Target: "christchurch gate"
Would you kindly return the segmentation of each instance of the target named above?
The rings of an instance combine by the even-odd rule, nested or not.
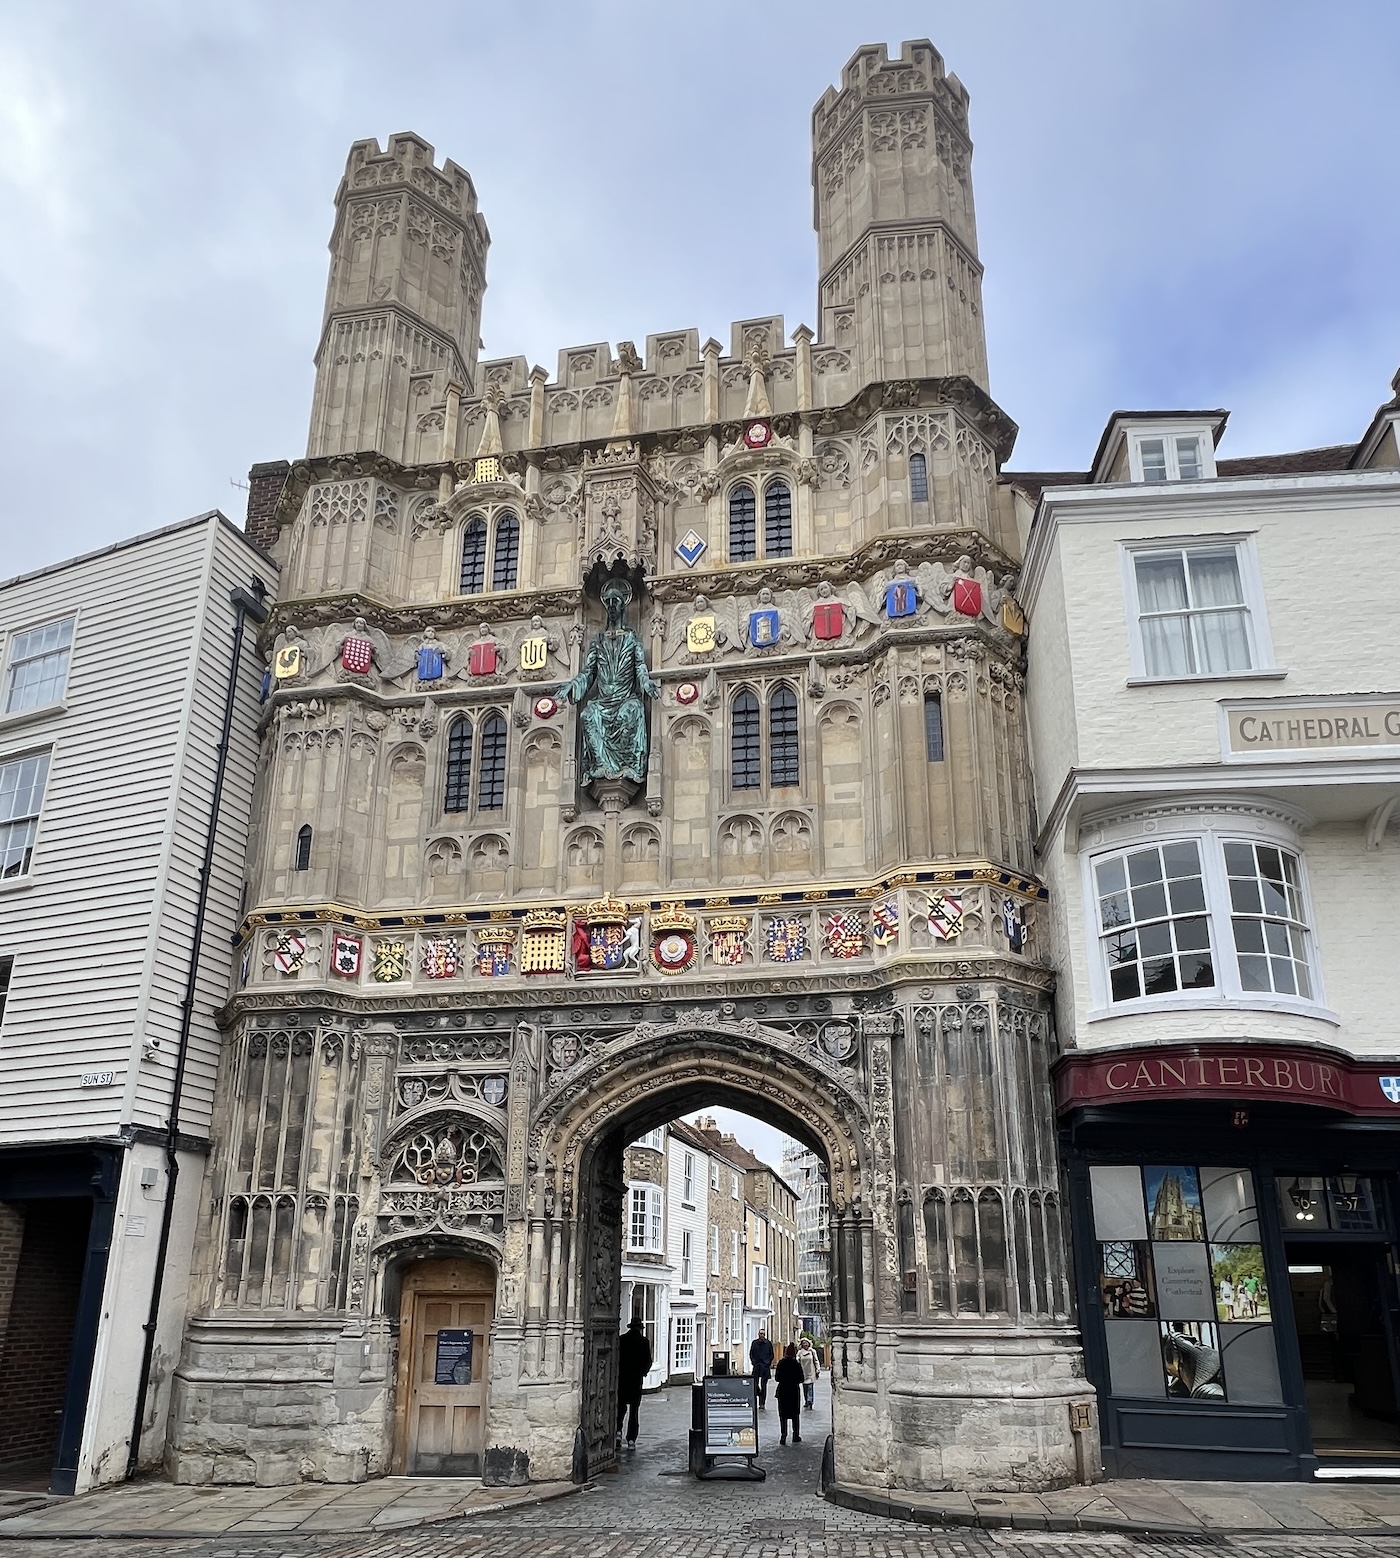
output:
[[[923,42],[859,51],[813,114],[820,282],[816,329],[768,316],[734,323],[727,344],[686,329],[562,350],[555,370],[477,356],[488,236],[468,174],[410,134],[354,146],[340,190],[307,456],[254,468],[248,529],[281,562],[280,602],[265,632],[268,678],[255,834],[188,1334],[176,1372],[170,1460],[186,1481],[357,1479],[403,1470],[513,1481],[592,1475],[613,1458],[623,1147],[646,1129],[710,1103],[769,1119],[816,1150],[831,1175],[835,1458],[843,1480],[906,1487],[1037,1487],[1074,1477],[1072,1410],[1091,1401],[1070,1309],[1049,1090],[1049,978],[1030,835],[1016,511],[997,474],[1016,430],[988,395],[964,89]],[[444,1376],[442,1336],[463,1340]]]

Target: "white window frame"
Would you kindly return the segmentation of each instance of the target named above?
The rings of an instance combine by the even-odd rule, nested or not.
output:
[[[11,767],[18,768],[27,763],[37,762],[43,765],[39,779],[37,800],[32,810],[26,809],[0,821],[1,836],[8,838],[12,827],[18,837],[20,827],[27,826],[29,830],[27,842],[24,847],[27,854],[20,869],[12,869],[4,863],[4,857],[0,855],[0,891],[30,883],[35,878],[34,859],[40,843],[44,810],[53,769],[53,748],[43,748],[0,756],[0,775]]]
[[[693,1287],[693,1232],[686,1228],[681,1234],[680,1273],[680,1286],[687,1291]]]
[[[1132,482],[1153,485],[1169,485],[1181,481],[1177,440],[1190,437],[1197,441],[1200,475],[1187,480],[1213,479],[1217,475],[1214,448],[1214,439],[1210,430],[1197,423],[1163,423],[1132,426],[1127,432],[1129,477]],[[1141,445],[1159,440],[1163,443],[1167,479],[1161,483],[1147,483]]]
[[[718,1164],[712,1162],[710,1174],[710,1186],[712,1191],[717,1193],[719,1191],[720,1179],[720,1170]]]
[[[661,1187],[651,1182],[630,1182],[628,1188],[627,1250],[633,1253],[664,1254],[663,1192]],[[639,1214],[642,1221],[640,1243],[637,1237],[638,1220]],[[638,1196],[643,1198],[640,1215],[637,1200]]]
[[[741,1242],[738,1230],[731,1230],[732,1235],[731,1256],[731,1279],[741,1277],[741,1263],[740,1254]]]
[[[740,1199],[740,1175],[736,1172],[731,1172],[731,1199],[736,1201]]]
[[[686,1313],[678,1313],[673,1316],[674,1360],[672,1373],[694,1372],[695,1362],[696,1321],[694,1315]]]
[[[763,1243],[762,1226],[762,1220],[755,1218],[753,1223],[752,1240],[753,1249],[758,1250],[762,1249]]]
[[[711,1248],[710,1261],[710,1270],[712,1275],[716,1276],[720,1275],[721,1268],[720,1263],[720,1230],[717,1224],[712,1224],[710,1243]]]
[[[664,1127],[658,1127],[646,1133],[633,1142],[631,1146],[649,1150],[664,1151]]]
[[[73,651],[77,634],[77,612],[47,619],[31,626],[13,629],[6,635],[3,670],[0,680],[0,724],[17,723],[44,715],[63,712],[66,706],[67,683],[71,672]],[[56,696],[43,703],[29,705],[20,709],[12,709],[9,705],[15,689],[15,674],[18,667],[16,648],[29,633],[40,633],[49,628],[62,628],[65,624],[69,628],[67,645],[40,655],[26,656],[24,663],[62,653],[65,657],[61,681]]]
[[[688,1151],[683,1154],[682,1165],[682,1177],[683,1181],[682,1198],[683,1205],[687,1207],[694,1207],[695,1155]]]
[[[770,1307],[770,1295],[769,1272],[768,1267],[763,1264],[756,1264],[753,1269],[753,1308],[767,1311]]]
[[[1339,1025],[1341,1018],[1327,1007],[1319,955],[1317,923],[1311,897],[1305,853],[1295,841],[1272,830],[1253,831],[1203,818],[1201,827],[1115,838],[1085,850],[1081,857],[1081,879],[1085,908],[1091,1005],[1086,1020],[1091,1022],[1145,1013],[1197,1009],[1248,1009],[1299,1013]],[[1214,988],[1182,990],[1113,1002],[1099,913],[1095,866],[1111,856],[1182,842],[1195,842],[1200,856],[1215,984]],[[1232,906],[1223,846],[1233,842],[1279,848],[1297,861],[1299,893],[1304,915],[1307,966],[1313,993],[1308,997],[1249,990],[1242,986],[1232,924]]]
[[[1171,536],[1122,542],[1119,549],[1129,640],[1131,673],[1128,685],[1186,682],[1217,682],[1282,677],[1285,673],[1277,667],[1267,617],[1254,532]],[[1248,668],[1222,672],[1203,671],[1163,675],[1149,674],[1141,624],[1142,607],[1138,592],[1136,563],[1139,556],[1190,551],[1222,550],[1234,547],[1241,585],[1251,663]]]

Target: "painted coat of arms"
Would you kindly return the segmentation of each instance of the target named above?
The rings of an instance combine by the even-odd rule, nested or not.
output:
[[[407,943],[401,940],[385,940],[376,943],[373,950],[372,973],[375,981],[384,983],[397,981],[407,976],[409,952]]]
[[[1025,930],[1025,921],[1024,910],[1009,896],[1003,898],[1001,908],[1002,928],[1012,952],[1020,953],[1024,950]]]
[[[373,643],[368,637],[352,634],[343,639],[341,647],[341,663],[344,670],[353,674],[363,674],[369,670],[373,659]]]
[[[786,916],[769,919],[765,929],[765,947],[767,959],[774,962],[786,963],[806,960],[809,954],[809,936],[808,923],[805,917]]]
[[[722,966],[739,966],[747,960],[750,950],[750,922],[748,917],[743,915],[723,915],[711,917],[706,923],[708,938],[708,953],[711,963]]]
[[[514,925],[491,925],[477,930],[475,936],[475,967],[478,974],[485,977],[499,977],[510,973],[516,933]]]
[[[900,933],[900,919],[897,903],[887,900],[876,905],[871,909],[870,922],[871,937],[878,946],[888,946],[898,942]]]
[[[519,972],[525,975],[564,973],[566,969],[567,933],[567,918],[562,910],[540,909],[527,912],[522,920]]]
[[[332,970],[335,974],[345,977],[357,977],[360,971],[362,958],[362,940],[360,936],[342,932],[336,934],[333,945]]]
[[[273,942],[272,962],[279,973],[290,975],[298,973],[301,969],[305,958],[306,948],[306,938],[298,931],[283,931],[276,936]]]
[[[574,917],[570,946],[574,973],[585,974],[629,970],[640,973],[640,919],[630,915],[625,902],[606,896],[587,905],[585,909]]]
[[[859,910],[833,912],[827,919],[824,926],[825,947],[828,955],[836,958],[847,959],[863,955],[867,948],[867,932],[864,916]]]
[[[461,951],[459,942],[453,937],[428,940],[423,944],[422,969],[427,978],[440,979],[455,977],[459,973],[461,965]]]
[[[697,917],[677,902],[659,908],[650,914],[651,948],[651,962],[661,973],[669,975],[681,974],[694,967],[697,957],[696,933],[698,924]]]
[[[964,916],[962,899],[952,894],[944,893],[934,893],[929,897],[928,928],[938,940],[955,940],[962,932]]]

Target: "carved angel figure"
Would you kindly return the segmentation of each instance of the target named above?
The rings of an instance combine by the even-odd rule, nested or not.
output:
[[[690,605],[679,605],[671,610],[664,642],[663,654],[667,662],[687,650],[692,657],[707,658],[710,654],[741,647],[744,642],[739,624],[737,604],[732,597],[713,602],[703,595],[697,595]],[[713,638],[709,640],[705,619],[714,618]],[[698,647],[701,640],[707,640],[711,647]],[[691,623],[697,624],[692,632]]]

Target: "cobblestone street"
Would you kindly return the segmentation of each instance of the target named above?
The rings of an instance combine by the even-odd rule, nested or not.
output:
[[[685,1471],[689,1392],[666,1390],[643,1401],[639,1448],[622,1454],[620,1470],[567,1497],[396,1530],[391,1525],[413,1518],[414,1483],[393,1503],[394,1478],[335,1494],[333,1490],[305,1487],[285,1495],[305,1499],[306,1519],[295,1531],[268,1531],[273,1504],[224,1534],[199,1537],[151,1532],[76,1538],[76,1527],[23,1533],[12,1520],[0,1534],[0,1558],[200,1558],[1072,1558],[1102,1554],[1104,1558],[1204,1558],[1212,1552],[1247,1558],[1294,1558],[1301,1540],[1294,1534],[1139,1538],[1111,1533],[942,1529],[893,1521],[834,1506],[816,1493],[821,1455],[830,1415],[829,1391],[823,1379],[814,1412],[804,1418],[803,1444],[779,1447],[773,1402],[760,1418],[760,1462],[769,1473],[766,1482],[697,1481]],[[1309,1558],[1400,1558],[1400,1528],[1308,1534]],[[357,1505],[363,1512],[363,1528],[348,1524]],[[209,1500],[227,1496],[209,1489]],[[83,1500],[65,1506],[76,1513]]]

